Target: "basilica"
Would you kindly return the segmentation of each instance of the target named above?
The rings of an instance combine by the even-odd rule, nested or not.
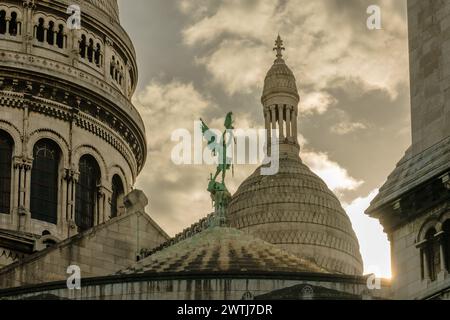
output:
[[[263,176],[261,167],[245,180],[229,201],[223,223],[212,223],[216,214],[205,212],[205,218],[171,238],[150,216],[147,195],[132,187],[147,160],[146,128],[131,100],[137,85],[138,71],[133,44],[120,23],[117,0],[0,0],[0,299],[204,300],[299,299],[450,299],[450,158],[450,106],[446,100],[449,86],[450,3],[408,0],[410,39],[413,143],[365,214],[380,220],[391,243],[393,279],[377,281],[370,275],[365,275],[358,241],[349,218],[338,199],[323,181],[303,163],[298,138],[299,92],[296,80],[283,55],[284,45],[280,36],[275,43],[276,57],[265,78],[260,107],[269,139],[276,137],[279,150],[279,172],[272,176]],[[72,28],[68,20],[77,6],[84,12],[81,28]],[[68,279],[74,266],[80,270],[82,285],[78,288],[69,287]]]

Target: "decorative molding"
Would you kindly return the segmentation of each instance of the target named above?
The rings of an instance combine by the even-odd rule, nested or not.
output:
[[[107,111],[102,112],[102,117],[97,113],[97,117],[86,112],[94,113],[93,105],[87,101],[83,101],[78,97],[72,95],[68,92],[62,92],[54,88],[47,87],[42,85],[38,86],[32,86],[33,96],[26,96],[25,91],[30,90],[29,85],[23,82],[16,81],[14,84],[10,81],[13,90],[18,91],[22,91],[22,94],[15,92],[4,92],[0,91],[0,105],[13,108],[23,108],[26,100],[29,105],[30,110],[39,113],[68,122],[74,120],[77,126],[90,132],[108,143],[121,153],[132,169],[133,179],[137,176],[139,170],[142,168],[144,156],[138,146],[137,138],[132,133],[123,122],[114,117]],[[77,105],[76,109],[68,105]],[[43,128],[39,130],[52,130],[48,128]],[[98,106],[94,111],[98,112]],[[125,147],[126,143],[130,148]],[[58,99],[58,102],[52,99]],[[64,142],[68,145],[67,141]]]

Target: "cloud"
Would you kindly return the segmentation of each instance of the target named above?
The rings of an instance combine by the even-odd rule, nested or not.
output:
[[[314,113],[322,114],[326,112],[328,108],[336,104],[337,100],[329,94],[325,92],[311,92],[313,93],[308,93],[303,96],[300,103],[300,112],[305,115],[306,115],[316,112]]]
[[[171,140],[172,132],[178,129],[186,129],[192,132],[194,128],[194,121],[200,117],[204,117],[207,111],[216,108],[215,104],[197,91],[191,83],[183,83],[175,80],[169,83],[161,83],[153,81],[143,90],[137,93],[134,102],[140,113],[146,125],[147,131],[147,140],[149,147],[149,153],[146,165],[139,177],[136,187],[144,190],[150,197],[150,208],[149,212],[155,219],[168,233],[173,235],[187,225],[209,213],[209,197],[207,193],[203,192],[202,183],[207,180],[207,173],[204,168],[193,166],[176,166],[171,159],[171,155],[174,144]]]
[[[343,168],[337,163],[329,159],[329,157],[326,153],[320,152],[318,153],[305,150],[305,151],[301,153],[301,157],[304,161],[310,168],[314,172],[320,177],[324,180],[330,189],[337,193],[350,190],[355,190],[361,186],[364,182],[356,179],[350,176],[347,170]]]
[[[229,95],[233,95],[237,93],[251,93],[254,89],[262,87],[263,80],[265,76],[265,71],[260,67],[265,64],[266,60],[263,55],[255,55],[255,52],[265,52],[264,47],[256,45],[252,42],[247,40],[224,40],[214,51],[210,56],[197,59],[198,63],[204,65],[211,75],[216,84],[223,85],[225,90]]]
[[[189,45],[203,44],[208,43],[225,34],[247,38],[251,38],[258,39],[268,32],[272,24],[265,25],[269,17],[273,16],[277,7],[276,1],[257,1],[251,0],[247,1],[235,0],[228,1],[223,1],[215,13],[201,17],[191,25],[186,28],[183,32],[185,43]],[[204,10],[206,15],[211,10]]]
[[[374,190],[365,197],[360,197],[354,200],[349,204],[345,204],[343,205],[352,222],[356,234],[359,240],[361,252],[365,266],[365,273],[374,273],[380,277],[391,278],[390,253],[390,245],[386,235],[383,231],[383,228],[378,220],[370,218],[363,213],[369,207],[370,203],[378,193],[378,190]]]
[[[340,135],[344,135],[355,132],[355,131],[365,129],[368,127],[362,123],[358,122],[342,122],[335,125],[331,128],[331,132]]]
[[[201,116],[208,109],[217,107],[213,103],[199,93],[194,87],[192,83],[185,84],[178,81],[173,81],[166,84],[156,82],[152,82],[143,90],[137,93],[133,101],[137,107],[147,127],[147,138],[150,149],[161,149],[165,143],[169,142],[173,131],[180,128],[193,128],[194,120]]]
[[[398,83],[407,83],[408,62],[403,59],[407,46],[407,33],[405,17],[401,15],[398,6],[387,1],[375,1],[381,6],[383,14],[383,30],[370,31],[366,28],[367,8],[373,1],[356,2],[351,6],[346,6],[345,10],[334,1],[326,0],[311,1],[307,0],[293,0],[275,1],[253,0],[249,1],[229,0],[217,5],[213,2],[214,9],[205,10],[183,30],[183,38],[186,45],[196,47],[200,51],[198,61],[205,66],[218,84],[224,87],[229,94],[248,93],[250,89],[262,87],[262,75],[267,71],[274,58],[271,45],[278,32],[282,33],[287,49],[286,54],[287,62],[293,70],[301,86],[311,88],[310,92],[321,92],[333,80],[340,77],[361,79],[367,86],[386,89],[394,98],[397,94]],[[304,104],[306,111],[313,110],[324,113],[329,103],[333,101],[332,97],[324,97],[322,92],[321,104],[309,103]]]

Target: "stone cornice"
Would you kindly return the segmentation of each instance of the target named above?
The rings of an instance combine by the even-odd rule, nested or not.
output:
[[[86,98],[77,96],[75,88],[67,88],[63,90],[40,81],[36,82],[7,78],[0,78],[0,99],[2,106],[17,108],[22,108],[25,100],[31,109],[31,110],[52,117],[65,121],[73,121],[77,126],[86,130],[101,138],[117,149],[129,163],[131,168],[137,168],[133,173],[134,178],[142,168],[145,161],[146,151],[145,138],[141,136],[145,133],[133,130],[132,121],[127,120],[125,115],[117,114],[111,110],[100,100],[89,100],[97,98],[93,95]]]
[[[76,126],[90,132],[105,141],[116,149],[124,158],[128,163],[133,172],[133,180],[137,175],[138,164],[136,160],[136,156],[130,146],[133,140],[127,140],[114,131],[112,121],[106,124],[83,112],[79,112],[74,116],[73,109],[64,104],[44,98],[32,96],[29,102],[27,101],[28,107],[35,112],[64,121],[74,121]],[[0,91],[0,104],[3,107],[22,108],[24,104],[24,94],[15,93],[11,93]]]

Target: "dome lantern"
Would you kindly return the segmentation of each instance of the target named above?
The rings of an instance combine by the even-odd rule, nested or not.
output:
[[[280,153],[290,155],[294,157],[298,156],[299,150],[297,122],[298,114],[298,105],[300,100],[295,77],[293,73],[286,64],[282,53],[285,49],[283,41],[279,35],[275,42],[276,60],[266,76],[264,84],[264,89],[261,101],[264,109],[265,127],[267,131],[267,137],[268,145],[271,146],[271,141],[274,136],[278,136],[280,147]]]

